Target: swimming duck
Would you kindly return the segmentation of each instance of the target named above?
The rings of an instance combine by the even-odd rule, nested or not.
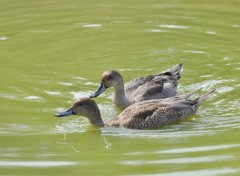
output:
[[[115,118],[110,119],[102,120],[100,112],[98,107],[94,100],[90,98],[81,98],[76,100],[73,104],[70,109],[61,113],[54,115],[60,117],[72,115],[78,115],[87,117],[93,125],[100,127],[108,126],[129,128],[132,129],[150,129],[157,128],[162,126],[171,124],[175,122],[186,118],[191,115],[195,113],[202,102],[210,96],[215,90],[215,89],[191,100],[188,98],[195,93],[195,91],[190,93],[164,99],[148,100],[136,103],[128,107],[124,110]]]
[[[90,95],[90,98],[94,98],[98,96],[102,93],[108,88],[113,87],[115,92],[114,98],[113,99],[113,103],[118,106],[125,108],[137,102],[154,99],[166,98],[171,97],[176,95],[178,81],[181,77],[181,74],[183,69],[182,64],[178,64],[159,74],[155,75],[151,75],[143,77],[138,78],[130,81],[124,85],[123,77],[121,75],[118,71],[114,70],[105,71],[102,76],[101,83],[99,88],[94,94]]]

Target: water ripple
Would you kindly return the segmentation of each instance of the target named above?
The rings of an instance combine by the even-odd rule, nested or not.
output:
[[[30,95],[32,96],[29,96],[23,97],[27,100],[43,100],[43,98],[39,96],[38,96]]]
[[[0,94],[0,98],[1,97],[8,99],[16,99],[18,97],[16,95],[10,94]]]
[[[224,83],[235,82],[235,80],[231,79],[227,80],[227,79],[220,80],[210,79],[211,80],[207,80],[202,82],[194,83],[190,85],[186,86],[184,86],[184,90],[185,89],[189,91],[195,90],[197,89],[201,89],[202,91],[206,91],[212,89],[212,88],[216,88],[217,85]],[[227,86],[223,86],[228,88],[225,89],[229,90],[231,89],[232,91],[232,88]],[[217,88],[216,92],[217,91],[218,93],[219,89],[221,92],[221,88]]]
[[[119,162],[120,164],[125,165],[136,165],[157,164],[189,164],[194,163],[211,162],[223,160],[226,160],[234,158],[234,157],[230,155],[226,155],[218,156],[214,155],[216,156],[205,156],[199,157],[181,158],[168,159],[158,160],[149,161],[139,160],[135,160],[123,161]]]
[[[85,24],[83,25],[82,26],[82,27],[87,28],[98,28],[103,26],[100,24]]]
[[[75,99],[83,97],[90,97],[88,96],[92,93],[86,92],[69,92],[74,96],[74,100]]]
[[[191,124],[192,130],[185,130],[181,129],[187,127],[186,123],[182,122],[181,124],[177,124],[167,127],[162,127],[161,129],[157,130],[134,130],[122,128],[109,128],[111,127],[106,128],[102,128],[102,135],[109,136],[122,136],[130,138],[137,138],[135,137],[144,138],[176,138],[181,139],[179,138],[184,138],[192,136],[201,136],[205,134],[211,135],[209,134],[214,134],[218,131],[217,130],[213,131],[214,130],[208,130],[207,131],[206,126],[198,129],[197,133],[196,130],[193,125],[194,124]]]
[[[183,153],[200,152],[208,151],[219,150],[229,148],[233,148],[240,147],[240,145],[238,144],[235,144],[231,145],[223,145],[209,146],[193,147],[180,148],[174,149],[162,150],[155,153],[169,153],[174,154],[179,153]]]
[[[11,124],[3,124],[1,128],[0,129],[0,134],[1,136],[8,135],[21,135],[25,133],[23,132],[31,132],[33,129],[30,127],[24,124],[17,124],[13,123]]]
[[[182,52],[189,53],[200,54],[204,54],[205,52],[204,51],[190,50],[186,50]]]
[[[216,35],[216,32],[211,31],[207,31],[206,34],[215,35]]]
[[[57,91],[45,91],[47,94],[52,95],[60,95],[61,93]]]
[[[154,29],[150,29],[152,30],[147,30],[147,32],[157,33],[162,32],[168,32],[166,30]]]
[[[75,132],[81,133],[86,132],[87,128],[89,125],[89,123],[87,119],[83,118],[79,119],[80,118],[75,118],[71,119],[69,116],[69,119],[68,117],[66,121],[65,118],[60,118],[62,119],[58,121],[56,125],[55,130],[59,133],[77,133]]]
[[[191,27],[188,26],[184,26],[169,24],[161,24],[160,27],[166,28],[179,29],[186,29]]]
[[[8,40],[9,38],[6,36],[0,36],[0,41]]]
[[[75,165],[78,163],[67,161],[0,161],[0,167],[53,167],[64,166]]]
[[[220,93],[223,93],[232,91],[234,88],[228,86],[224,86],[219,88],[216,90]]]
[[[181,171],[165,173],[149,174],[132,174],[131,176],[177,176],[181,175],[188,176],[201,176],[205,175],[210,176],[215,176],[225,174],[236,173],[240,171],[240,169],[236,168],[217,168],[215,169],[206,169],[202,170],[188,171]],[[125,176],[129,176],[131,175],[123,175]]]
[[[67,82],[59,82],[60,85],[68,86],[72,86],[74,84]]]

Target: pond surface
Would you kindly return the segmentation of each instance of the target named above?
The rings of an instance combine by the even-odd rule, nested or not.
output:
[[[28,0],[16,1],[0,0],[0,77],[1,81],[0,94],[0,175],[8,176],[57,175],[99,175],[144,176],[165,176],[240,175],[240,169],[240,28],[240,2],[236,0],[204,0],[198,2],[194,0],[127,0],[117,1],[105,0],[101,1],[93,0],[86,1],[80,0],[57,1],[51,0],[32,1]],[[97,89],[103,71],[114,68],[120,70],[126,81],[145,75],[158,73],[178,63],[184,63],[183,75],[179,83],[179,94],[199,89],[198,95],[216,87],[216,93],[201,105],[197,113],[186,120],[172,125],[155,130],[132,130],[120,128],[106,128],[98,129],[90,125],[87,119],[80,117],[57,118],[52,115],[69,107],[74,98],[88,96]],[[104,119],[113,117],[121,111],[111,104],[113,90],[109,89],[96,99]]]

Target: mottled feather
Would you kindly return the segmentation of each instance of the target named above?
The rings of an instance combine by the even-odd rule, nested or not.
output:
[[[136,103],[128,107],[124,110],[115,118],[107,119],[103,122],[98,108],[95,102],[91,98],[86,98],[78,99],[73,105],[70,109],[62,113],[55,115],[60,117],[73,114],[82,115],[87,117],[93,125],[100,126],[98,127],[109,126],[122,127],[134,129],[148,129],[157,128],[162,126],[169,125],[176,122],[186,118],[195,113],[202,102],[210,96],[216,90],[214,89],[194,99],[189,99],[191,95],[195,94],[195,91],[185,94],[178,96],[162,99],[148,100]]]
[[[116,106],[126,107],[134,103],[143,101],[148,100],[164,98],[175,96],[177,91],[178,80],[181,78],[181,74],[183,69],[182,64],[178,64],[168,69],[168,70],[156,75],[151,75],[143,77],[138,78],[130,81],[124,85],[123,79],[121,75],[118,71],[114,70],[106,71],[103,74],[101,84],[98,90],[94,94],[89,97],[93,98],[96,97],[108,88],[113,87],[115,92],[113,102]]]

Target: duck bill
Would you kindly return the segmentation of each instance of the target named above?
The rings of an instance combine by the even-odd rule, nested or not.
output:
[[[103,83],[101,83],[99,88],[98,89],[94,94],[90,95],[90,98],[94,98],[98,96],[106,90],[106,88]]]
[[[68,110],[54,115],[57,117],[62,117],[66,116],[75,115],[75,113],[74,113],[72,108],[71,108]]]

